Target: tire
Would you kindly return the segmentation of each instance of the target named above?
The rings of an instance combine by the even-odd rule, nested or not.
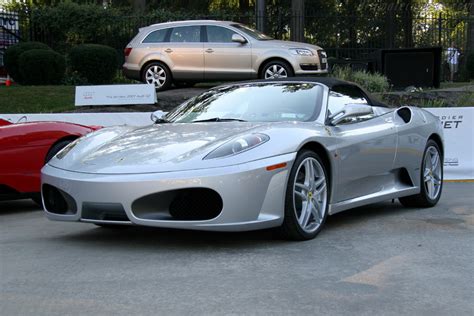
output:
[[[46,164],[50,160],[61,150],[75,139],[69,139],[67,140],[63,140],[56,143],[50,148],[45,158],[44,164],[45,163]]]
[[[437,143],[432,140],[428,140],[423,156],[420,174],[420,193],[415,195],[398,198],[401,204],[406,207],[432,207],[436,205],[440,198],[442,192],[443,182],[443,155]]]
[[[192,87],[197,83],[193,82],[188,82],[176,81],[175,83],[174,81],[174,86],[178,88],[188,88]]]
[[[281,78],[292,77],[294,76],[294,72],[291,66],[286,62],[278,60],[274,60],[266,63],[262,68],[261,72],[259,76],[262,79],[272,79]]]
[[[327,176],[326,168],[321,159],[317,154],[308,150],[299,153],[295,161],[291,170],[287,186],[285,200],[285,211],[283,224],[280,228],[280,233],[285,239],[294,240],[307,240],[315,238],[322,228],[327,218],[329,197],[329,180]],[[313,177],[309,176],[312,173],[307,170],[312,170]]]
[[[157,91],[161,91],[166,90],[170,87],[172,82],[172,78],[171,73],[167,66],[160,62],[153,62],[145,66],[142,72],[142,82],[150,84],[154,84]]]

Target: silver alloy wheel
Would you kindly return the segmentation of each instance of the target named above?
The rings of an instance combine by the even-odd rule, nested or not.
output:
[[[426,193],[431,200],[435,200],[438,196],[440,192],[442,183],[442,172],[440,159],[440,155],[437,148],[433,146],[427,148],[424,160],[423,179],[424,184]]]
[[[264,77],[266,78],[264,79],[269,79],[284,78],[288,77],[288,74],[285,68],[282,66],[278,64],[274,64],[272,65],[271,65],[266,69]]]
[[[165,83],[167,79],[166,75],[166,71],[162,67],[158,65],[154,65],[147,69],[145,76],[146,82],[150,84],[153,84],[158,88],[162,87]]]
[[[310,157],[302,161],[297,170],[293,187],[293,208],[300,228],[307,233],[311,233],[317,230],[320,226],[325,216],[327,201],[327,184],[323,168],[317,159]]]

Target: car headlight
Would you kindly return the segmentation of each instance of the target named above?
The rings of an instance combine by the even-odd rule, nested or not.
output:
[[[295,49],[290,49],[291,52],[296,55],[308,56],[312,56],[313,55],[312,51],[308,49],[298,48],[293,48]]]
[[[55,157],[58,159],[61,159],[65,157],[69,152],[71,150],[75,147],[80,140],[82,138],[77,138],[77,139],[67,145],[57,153]]]
[[[208,159],[221,158],[230,156],[235,155],[254,148],[268,141],[270,138],[267,134],[255,133],[254,134],[250,134],[239,137],[225,143],[219,147],[214,150],[204,157],[204,159]]]

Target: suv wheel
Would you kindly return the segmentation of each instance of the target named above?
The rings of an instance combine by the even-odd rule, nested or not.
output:
[[[265,64],[263,68],[262,69],[260,76],[261,79],[273,79],[290,77],[294,76],[293,70],[289,64],[285,62],[274,60],[276,61],[271,61]]]
[[[168,89],[170,86],[172,81],[170,72],[168,68],[163,64],[159,62],[154,62],[149,64],[144,68],[142,77],[142,81],[149,84],[154,84],[157,91],[159,91]]]

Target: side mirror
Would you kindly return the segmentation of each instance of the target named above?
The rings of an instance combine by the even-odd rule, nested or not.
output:
[[[156,111],[151,113],[150,118],[153,122],[157,122],[155,121],[162,119],[165,115],[166,113],[160,110],[158,110]]]
[[[331,125],[336,125],[345,119],[352,117],[362,116],[367,115],[373,114],[373,110],[372,107],[366,104],[346,104],[342,110],[338,112],[333,114],[329,117],[329,121]]]
[[[239,34],[234,33],[232,36],[232,42],[236,42],[242,44],[248,43],[247,42],[247,41],[244,37]]]

